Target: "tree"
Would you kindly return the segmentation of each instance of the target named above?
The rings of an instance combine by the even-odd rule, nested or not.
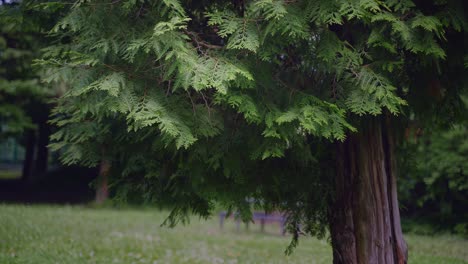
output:
[[[111,164],[107,170],[120,198],[139,199],[154,203],[167,203],[175,206],[167,222],[174,224],[192,212],[205,217],[211,213],[214,201],[219,201],[231,208],[239,210],[245,221],[252,215],[250,201],[267,210],[277,209],[288,213],[288,227],[293,236],[290,249],[298,242],[299,226],[311,235],[324,236],[329,224],[335,263],[406,263],[407,249],[401,231],[397,197],[394,149],[401,113],[443,118],[419,103],[421,96],[431,91],[442,94],[448,110],[456,109],[460,90],[467,86],[464,74],[454,76],[453,72],[464,72],[465,44],[467,24],[462,1],[324,1],[181,1],[169,0],[152,2],[136,1],[119,2],[97,1],[77,1],[51,32],[58,44],[49,48],[40,64],[50,69],[46,82],[68,82],[71,88],[61,99],[53,114],[53,122],[61,128],[52,138],[54,149],[64,148],[63,162],[95,166],[103,160]]]
[[[32,3],[27,1],[23,3],[16,1],[2,1],[0,5],[0,119],[2,126],[0,133],[0,140],[10,137],[15,137],[25,145],[26,153],[23,170],[23,179],[30,180],[33,173],[38,174],[44,173],[47,169],[48,157],[47,145],[51,127],[47,124],[49,108],[47,100],[53,93],[49,87],[40,84],[38,71],[32,67],[33,60],[40,57],[40,49],[46,45],[46,39],[42,31],[47,24],[51,24],[52,19],[48,18],[47,14],[36,12],[32,9]]]
[[[468,205],[468,165],[466,161],[468,157],[467,119],[468,101],[466,95],[462,95],[465,107],[461,109],[461,119],[442,128],[437,125],[419,124],[417,128],[412,130],[419,133],[407,133],[411,136],[401,144],[399,151],[401,178],[399,186],[402,203],[410,217],[430,223],[441,229],[450,229],[466,236],[468,232],[468,216],[464,210]]]

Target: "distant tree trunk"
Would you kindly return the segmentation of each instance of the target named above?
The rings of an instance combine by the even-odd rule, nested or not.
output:
[[[35,131],[33,130],[28,130],[26,133],[25,151],[25,155],[23,164],[22,175],[22,180],[25,181],[29,181],[33,172],[34,162],[34,155],[36,147],[36,138]]]
[[[100,164],[99,174],[97,180],[96,199],[96,203],[98,204],[102,204],[107,200],[109,195],[108,192],[108,176],[110,169],[111,165],[109,160],[103,159]]]
[[[333,248],[334,264],[400,263],[407,263],[407,248],[401,229],[397,195],[396,176],[395,165],[390,127],[387,122],[376,118],[369,121],[367,126],[362,128],[358,134],[350,135],[346,141],[337,145],[336,197],[332,207],[330,225]]]
[[[48,155],[49,153],[48,148],[50,132],[50,126],[47,122],[49,117],[50,109],[50,105],[44,103],[39,101],[35,101],[27,108],[28,115],[31,116],[33,123],[36,125],[37,129],[31,129],[26,132],[26,148],[25,159],[23,165],[22,179],[27,182],[32,182],[36,176],[43,174],[47,171],[48,163]]]
[[[48,155],[49,153],[48,148],[50,132],[50,127],[47,123],[47,120],[43,120],[39,125],[38,123],[38,132],[37,148],[37,152],[34,170],[34,174],[36,175],[40,175],[47,172],[48,164]]]

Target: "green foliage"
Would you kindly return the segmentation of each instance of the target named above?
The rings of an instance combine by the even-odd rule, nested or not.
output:
[[[449,48],[459,37],[452,38],[454,30],[464,35],[465,25],[456,19],[444,20],[442,14],[453,13],[452,5],[441,3],[435,10],[432,3],[417,6],[411,1],[285,1],[267,0],[233,3],[225,1],[136,1],[116,2],[97,0],[76,2],[71,6],[59,3],[46,3],[41,7],[60,8],[64,16],[50,32],[57,44],[48,48],[38,64],[48,69],[43,80],[53,83],[67,83],[68,91],[57,103],[52,122],[61,128],[53,137],[53,147],[65,149],[64,162],[94,166],[103,158],[111,161],[113,186],[130,199],[172,204],[175,208],[168,220],[171,225],[177,222],[178,216],[193,212],[205,217],[212,213],[214,201],[220,201],[225,207],[240,211],[244,221],[249,219],[251,204],[269,210],[281,210],[288,214],[288,223],[297,243],[299,223],[309,235],[324,236],[329,214],[328,203],[333,194],[331,184],[335,157],[330,142],[345,139],[346,135],[358,130],[356,119],[368,115],[377,115],[387,112],[396,115],[405,111],[405,106],[414,102],[413,92],[421,91],[422,81],[438,67],[439,78],[448,78],[451,66],[459,72],[461,63],[455,59],[466,57],[464,47]],[[455,99],[464,85],[461,81],[448,88]],[[435,12],[431,15],[423,12],[427,7]]]
[[[42,17],[30,17],[35,13],[31,9],[31,5],[25,4],[20,5],[15,1],[0,5],[0,121],[1,125],[0,132],[0,141],[7,137],[21,135],[24,130],[30,129],[34,128],[31,109],[36,103],[43,103],[48,94],[47,90],[39,84],[38,74],[34,68],[33,70],[31,65],[34,58],[39,56],[39,50],[43,44],[43,38],[37,36],[40,32],[40,24],[44,21]]]
[[[428,135],[423,136],[418,143],[410,143],[405,147],[403,156],[415,155],[403,164],[401,171],[404,176],[400,181],[400,191],[403,204],[408,207],[408,216],[425,216],[425,220],[443,229],[448,229],[466,236],[466,232],[463,228],[468,221],[465,209],[468,205],[466,198],[468,194],[468,168],[466,162],[468,158],[468,145],[466,124],[459,124],[447,129],[438,129],[433,131]]]
[[[468,164],[466,164],[466,160],[468,157],[468,140],[467,136],[468,131],[466,125],[457,125],[450,129],[430,136],[429,143],[426,145],[420,146],[418,157],[425,161],[425,165],[419,164],[418,169],[423,170],[427,176],[423,179],[427,186],[434,186],[443,176],[448,183],[448,188],[456,192],[464,192],[468,191],[468,178],[466,172],[468,172]],[[430,199],[437,199],[438,194],[433,192],[428,194]]]
[[[468,205],[468,174],[468,166],[466,162],[468,158],[468,136],[467,125],[468,101],[465,94],[461,96],[463,106],[460,110],[461,119],[453,121],[451,125],[441,127],[435,124],[417,128],[419,133],[412,133],[402,146],[400,152],[402,177],[400,181],[399,191],[403,203],[407,208],[407,215],[422,219],[438,228],[452,231],[466,236],[467,232],[466,227],[468,220],[468,216],[465,209]]]

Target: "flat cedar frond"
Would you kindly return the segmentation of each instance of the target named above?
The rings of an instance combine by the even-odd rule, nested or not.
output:
[[[63,16],[49,34],[56,44],[45,50],[44,58],[36,62],[44,71],[44,80],[66,87],[53,113],[53,121],[59,128],[52,138],[53,149],[64,149],[64,163],[95,165],[104,155],[113,161],[116,185],[124,186],[120,194],[153,203],[170,204],[175,206],[167,222],[170,226],[189,214],[196,213],[205,217],[212,212],[214,200],[238,211],[247,220],[252,206],[287,212],[289,229],[295,237],[289,250],[297,243],[299,225],[307,233],[322,237],[325,233],[329,212],[328,204],[333,193],[331,172],[335,166],[334,146],[330,142],[344,141],[361,127],[361,122],[380,115],[391,116],[405,113],[421,100],[418,96],[427,89],[427,83],[446,82],[439,88],[441,96],[437,102],[441,104],[464,87],[467,58],[465,48],[453,41],[453,36],[466,33],[466,18],[442,0],[434,9],[432,3],[407,1],[352,0],[285,1],[271,0],[225,2],[164,0],[160,1],[80,1],[71,7],[63,4],[61,8]],[[11,89],[11,84],[0,77],[0,90]],[[428,5],[424,12],[420,5]],[[19,56],[11,49],[12,56]]]

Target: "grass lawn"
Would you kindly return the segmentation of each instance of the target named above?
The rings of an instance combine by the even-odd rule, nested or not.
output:
[[[311,238],[300,239],[300,244],[292,256],[287,257],[282,253],[289,242],[289,237],[280,236],[276,226],[267,226],[266,234],[260,233],[258,226],[251,226],[249,231],[242,229],[240,233],[235,232],[235,224],[228,219],[224,230],[220,230],[217,217],[207,221],[200,221],[194,218],[189,226],[179,226],[173,229],[159,227],[167,212],[148,210],[131,210],[93,209],[84,207],[0,205],[0,263],[119,263],[293,263],[331,263],[332,259],[330,245],[325,241],[321,241]],[[468,241],[459,238],[448,236],[429,237],[425,236],[406,235],[410,250],[410,263],[468,263]]]
[[[4,170],[0,171],[0,180],[5,179],[19,179],[21,176],[21,171],[19,170]]]

